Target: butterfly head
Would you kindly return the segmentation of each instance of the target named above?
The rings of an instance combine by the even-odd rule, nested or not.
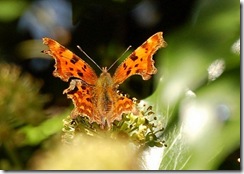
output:
[[[111,87],[112,82],[112,78],[109,72],[108,71],[107,67],[102,67],[102,74],[101,72],[100,76],[97,81],[97,85],[100,87],[105,87],[110,85]]]
[[[108,72],[108,68],[106,67],[102,67],[101,69],[103,74],[104,73],[106,72],[107,73]]]

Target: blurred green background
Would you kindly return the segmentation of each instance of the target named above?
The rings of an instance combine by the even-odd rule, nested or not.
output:
[[[129,78],[125,83],[121,85],[120,89],[131,96],[149,102],[165,127],[165,131],[163,135],[168,147],[160,151],[161,157],[155,160],[160,164],[156,169],[165,170],[240,170],[240,27],[240,2],[231,0],[176,0],[172,1],[166,0],[117,0],[91,1],[83,0],[79,1],[57,0],[0,0],[0,169],[7,170],[27,170],[32,168],[31,160],[42,153],[42,149],[48,149],[54,145],[53,140],[59,140],[62,129],[62,119],[68,115],[73,107],[72,102],[61,93],[69,85],[52,76],[54,61],[40,51],[46,49],[41,40],[42,37],[51,37],[66,46],[90,64],[99,75],[99,71],[75,46],[80,45],[85,52],[100,66],[109,66],[117,59],[128,46],[133,45],[127,55],[154,33],[163,30],[165,39],[168,44],[166,48],[160,49],[154,57],[159,72],[150,80],[144,81],[138,76]],[[111,70],[112,74],[116,67]]]

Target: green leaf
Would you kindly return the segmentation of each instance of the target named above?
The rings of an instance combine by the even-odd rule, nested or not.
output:
[[[216,170],[228,155],[240,148],[240,52],[233,51],[233,45],[240,37],[240,4],[236,1],[223,0],[207,1],[200,1],[195,8],[196,10],[193,16],[193,21],[170,36],[165,35],[165,39],[169,46],[162,50],[163,55],[158,54],[159,66],[159,72],[156,80],[157,84],[156,92],[146,100],[153,103],[156,111],[165,125],[165,129],[164,138],[168,147],[164,149],[162,160],[160,167],[161,170]],[[237,162],[237,159],[233,159]]]

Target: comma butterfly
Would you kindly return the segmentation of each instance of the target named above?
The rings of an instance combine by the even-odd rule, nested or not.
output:
[[[109,74],[107,67],[103,67],[100,76],[98,77],[95,72],[86,62],[69,50],[55,41],[49,38],[43,38],[43,43],[49,47],[49,50],[44,50],[43,52],[51,56],[55,59],[55,68],[53,75],[67,82],[70,81],[70,86],[62,92],[68,96],[72,100],[75,106],[71,114],[72,119],[78,116],[85,116],[89,118],[90,123],[95,122],[104,127],[106,123],[110,127],[115,120],[121,120],[123,113],[137,113],[134,101],[126,96],[118,93],[117,88],[129,77],[137,74],[142,76],[143,80],[148,80],[151,76],[157,72],[157,70],[154,65],[154,61],[152,58],[153,54],[160,48],[166,46],[166,42],[164,41],[162,32],[158,32],[148,39],[125,59],[117,68],[113,76]]]

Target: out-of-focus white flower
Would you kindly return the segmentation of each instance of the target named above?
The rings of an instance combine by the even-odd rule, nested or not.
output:
[[[223,72],[225,68],[225,61],[221,59],[218,59],[216,60],[209,66],[208,71],[208,79],[211,81],[217,80],[215,79],[218,78]]]
[[[240,55],[240,39],[239,39],[232,45],[231,50],[232,52],[236,54]]]

